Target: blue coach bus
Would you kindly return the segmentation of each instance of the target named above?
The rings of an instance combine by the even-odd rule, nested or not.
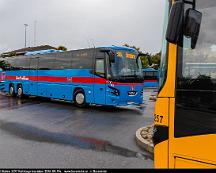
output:
[[[158,69],[150,68],[145,68],[144,70],[143,68],[144,82],[144,87],[155,87],[157,88],[159,84],[159,71]]]
[[[4,87],[3,91],[8,93],[12,96],[16,96],[20,97],[27,96],[36,96],[75,102],[76,107],[84,107],[90,104],[118,106],[135,105],[142,105],[143,101],[143,78],[141,68],[141,63],[138,52],[134,49],[120,46],[110,46],[108,47],[103,47],[70,51],[59,53],[51,53],[42,55],[38,53],[30,52],[24,56],[10,57],[1,59],[2,63],[3,75]]]

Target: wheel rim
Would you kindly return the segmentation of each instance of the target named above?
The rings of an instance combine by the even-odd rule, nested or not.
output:
[[[76,102],[80,105],[84,103],[85,99],[84,95],[82,93],[78,93],[76,96]]]
[[[18,88],[18,96],[22,96],[22,88]]]
[[[10,95],[13,95],[14,91],[14,88],[12,87],[10,87]]]

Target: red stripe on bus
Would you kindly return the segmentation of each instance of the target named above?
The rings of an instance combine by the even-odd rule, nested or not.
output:
[[[144,82],[159,82],[156,80],[144,80]]]
[[[90,83],[103,84],[107,84],[111,83],[109,84],[120,85],[125,85],[123,86],[127,85],[132,86],[143,85],[143,83],[127,83],[113,82],[109,82],[108,80],[101,78],[85,77],[73,77],[72,80],[72,82],[77,83]]]
[[[38,76],[37,82],[38,81],[53,82],[68,82],[67,77],[56,77],[42,76]]]
[[[38,81],[38,77],[36,76],[29,76],[29,80],[34,81]]]
[[[72,82],[75,83],[91,83],[102,84],[106,84],[107,81],[105,79],[101,78],[86,77],[72,77]]]
[[[25,76],[25,78],[31,81],[49,82],[71,82],[71,78],[73,83],[87,83],[85,84],[91,83],[102,84],[106,84],[107,81],[105,79],[101,78],[85,77],[61,77],[45,76]],[[6,80],[23,80],[24,76],[6,76]]]
[[[143,85],[143,83],[125,83],[115,82],[111,82],[112,84],[117,85],[123,85],[136,86]]]
[[[16,76],[6,76],[6,80],[16,80]]]
[[[86,77],[61,77],[43,76],[6,76],[6,80],[28,80],[32,81],[47,82],[65,82],[82,83],[87,84],[91,83],[98,84],[110,84],[126,86],[136,86],[143,85],[143,83],[125,83],[115,82],[111,82],[107,80],[102,78]]]
[[[6,76],[6,80],[24,80],[22,81],[27,80],[34,81],[53,82],[70,82],[67,77],[59,77],[43,76],[37,76],[39,77],[35,76]]]

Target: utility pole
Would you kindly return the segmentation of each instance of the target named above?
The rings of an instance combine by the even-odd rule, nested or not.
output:
[[[35,19],[34,24],[34,46],[36,46],[37,38],[36,40],[37,34],[37,21]]]
[[[26,34],[27,30],[28,24],[24,24],[25,35],[24,42],[25,42],[24,46],[26,49],[27,45],[27,32]]]

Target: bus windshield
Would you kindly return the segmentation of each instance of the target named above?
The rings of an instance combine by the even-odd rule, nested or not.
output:
[[[141,80],[143,78],[142,68],[140,64],[139,66],[139,62],[137,59],[138,53],[136,52],[121,51],[117,51],[116,54],[115,60],[114,62],[110,62],[110,72],[113,79],[115,79],[126,80],[130,78],[133,78]],[[143,81],[139,81],[141,82]]]

